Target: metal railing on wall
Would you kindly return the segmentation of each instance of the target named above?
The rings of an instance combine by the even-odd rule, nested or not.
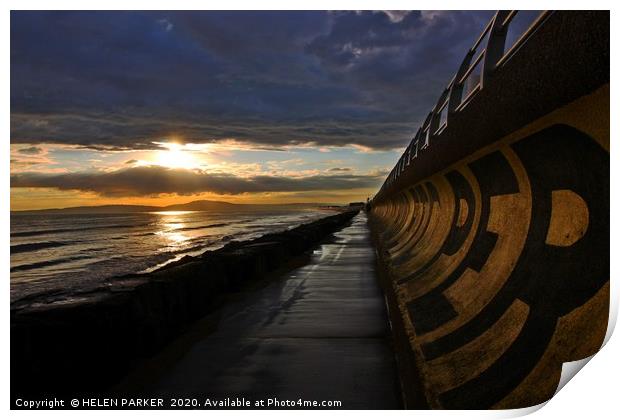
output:
[[[399,177],[418,157],[419,152],[430,147],[434,139],[440,135],[449,125],[451,116],[463,110],[485,86],[485,81],[494,70],[502,66],[514,55],[527,39],[551,13],[550,11],[516,11],[498,11],[486,26],[474,44],[468,51],[456,73],[441,94],[436,104],[416,133],[381,187],[379,193],[394,183]]]

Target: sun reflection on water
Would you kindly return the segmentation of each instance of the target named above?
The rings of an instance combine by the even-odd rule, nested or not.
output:
[[[159,231],[161,232],[157,232],[157,234],[163,237],[169,242],[172,244],[177,245],[185,242],[189,239],[187,236],[180,232],[170,231]]]
[[[186,225],[179,216],[182,216],[188,213],[193,213],[189,211],[164,211],[160,212],[152,212],[161,217],[157,224],[163,228],[155,232],[155,234],[163,238],[168,246],[179,246],[191,238],[182,232]]]
[[[163,216],[175,216],[193,213],[196,211],[154,211],[156,212],[151,212],[149,213]]]

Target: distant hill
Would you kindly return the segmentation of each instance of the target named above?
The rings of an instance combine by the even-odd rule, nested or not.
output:
[[[121,205],[84,206],[63,208],[35,210],[17,211],[11,213],[26,214],[100,214],[123,213],[135,213],[165,211],[221,211],[237,209],[266,209],[278,207],[288,208],[303,207],[315,207],[320,205],[311,203],[277,204],[238,204],[221,201],[199,200],[181,204],[177,204],[166,206]]]
[[[124,213],[146,212],[157,211],[161,211],[162,207],[152,206],[130,205],[104,205],[100,206],[85,206],[62,208],[18,211],[13,211],[10,213],[25,214],[52,214],[56,213],[69,214],[101,214]]]
[[[237,204],[221,201],[199,200],[187,203],[181,204],[176,204],[163,207],[155,211],[203,211],[222,210],[241,207],[245,207],[248,205],[241,204]]]

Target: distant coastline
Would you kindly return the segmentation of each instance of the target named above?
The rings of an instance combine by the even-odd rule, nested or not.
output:
[[[173,211],[211,211],[242,210],[254,210],[280,208],[291,208],[310,207],[333,208],[342,207],[337,204],[311,203],[269,204],[240,204],[221,201],[201,200],[186,203],[163,206],[129,205],[113,205],[85,206],[31,210],[12,210],[11,214],[102,214],[125,213],[139,213]]]

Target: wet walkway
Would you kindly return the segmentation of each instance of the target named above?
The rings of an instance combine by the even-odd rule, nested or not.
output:
[[[244,397],[253,401],[272,398],[283,400],[340,400],[344,409],[373,408],[399,408],[400,404],[397,390],[394,357],[389,345],[389,330],[383,298],[375,279],[374,256],[364,213],[353,218],[353,224],[337,233],[314,251],[309,263],[286,274],[258,290],[248,292],[239,300],[226,305],[219,317],[214,331],[201,333],[167,366],[161,367],[141,393],[168,397],[225,398]]]

